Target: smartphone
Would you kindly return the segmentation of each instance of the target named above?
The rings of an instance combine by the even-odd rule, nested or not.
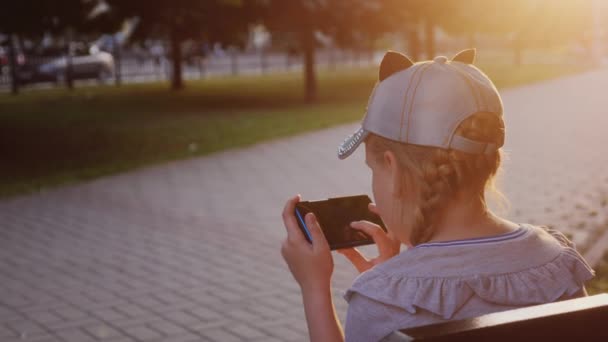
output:
[[[368,206],[371,201],[367,195],[357,195],[344,197],[332,198],[324,200],[310,201],[303,201],[296,204],[295,211],[295,215],[300,228],[304,234],[308,241],[312,243],[311,235],[305,221],[305,215],[311,212],[314,213],[327,240],[331,250],[373,244],[374,242],[371,237],[366,234],[351,227],[350,224],[355,221],[365,220],[377,224],[386,232],[386,227],[379,216],[369,211]]]

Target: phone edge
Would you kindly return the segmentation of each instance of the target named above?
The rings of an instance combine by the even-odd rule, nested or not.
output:
[[[312,238],[307,226],[298,210],[297,206],[295,209],[295,211],[296,215],[301,225],[299,226],[304,229],[302,230],[304,231],[309,242],[312,243]]]

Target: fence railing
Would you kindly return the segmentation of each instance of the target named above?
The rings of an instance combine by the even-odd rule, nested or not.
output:
[[[186,58],[182,64],[182,73],[185,80],[205,79],[210,77],[264,74],[268,73],[297,71],[303,68],[302,56],[287,53],[269,52],[233,53],[227,52],[220,55],[213,55],[205,57],[197,56]],[[94,55],[86,56],[75,56],[71,58],[71,76],[76,84],[96,82],[110,83],[118,81],[122,83],[137,83],[169,80],[172,73],[172,62],[167,56],[150,56],[140,57],[123,53],[120,59],[113,57],[113,67],[108,67],[103,58]],[[54,57],[32,57],[24,56],[25,62],[18,67],[18,76],[20,87],[31,88],[66,86],[66,75],[65,68],[68,63],[64,56]],[[351,67],[368,66],[378,62],[382,53],[332,49],[318,50],[315,56],[315,65],[322,68],[333,69],[346,66]],[[11,84],[11,73],[8,65],[2,65],[0,71],[0,90],[7,91]]]

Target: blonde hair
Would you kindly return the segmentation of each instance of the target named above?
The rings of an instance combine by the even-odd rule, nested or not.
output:
[[[495,186],[495,178],[500,166],[502,155],[500,150],[490,154],[471,154],[454,150],[400,143],[370,133],[366,141],[372,156],[377,161],[383,163],[383,155],[385,151],[392,151],[396,157],[398,166],[402,175],[402,182],[411,186],[415,191],[415,201],[413,205],[413,216],[409,220],[412,225],[410,242],[415,245],[426,242],[432,237],[437,223],[447,205],[459,195],[466,194],[478,197],[482,204],[486,206],[484,191],[489,190],[505,199]],[[501,117],[492,113],[480,112],[470,116],[462,122],[456,130],[457,134],[473,140],[494,143],[501,147],[505,136],[504,123]],[[400,215],[402,222],[406,221],[402,210]]]

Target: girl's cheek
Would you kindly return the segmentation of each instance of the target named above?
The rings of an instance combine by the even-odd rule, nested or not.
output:
[[[379,204],[379,198],[378,194],[376,178],[373,172],[372,171],[371,183],[373,199],[374,203],[376,203],[377,207]]]

